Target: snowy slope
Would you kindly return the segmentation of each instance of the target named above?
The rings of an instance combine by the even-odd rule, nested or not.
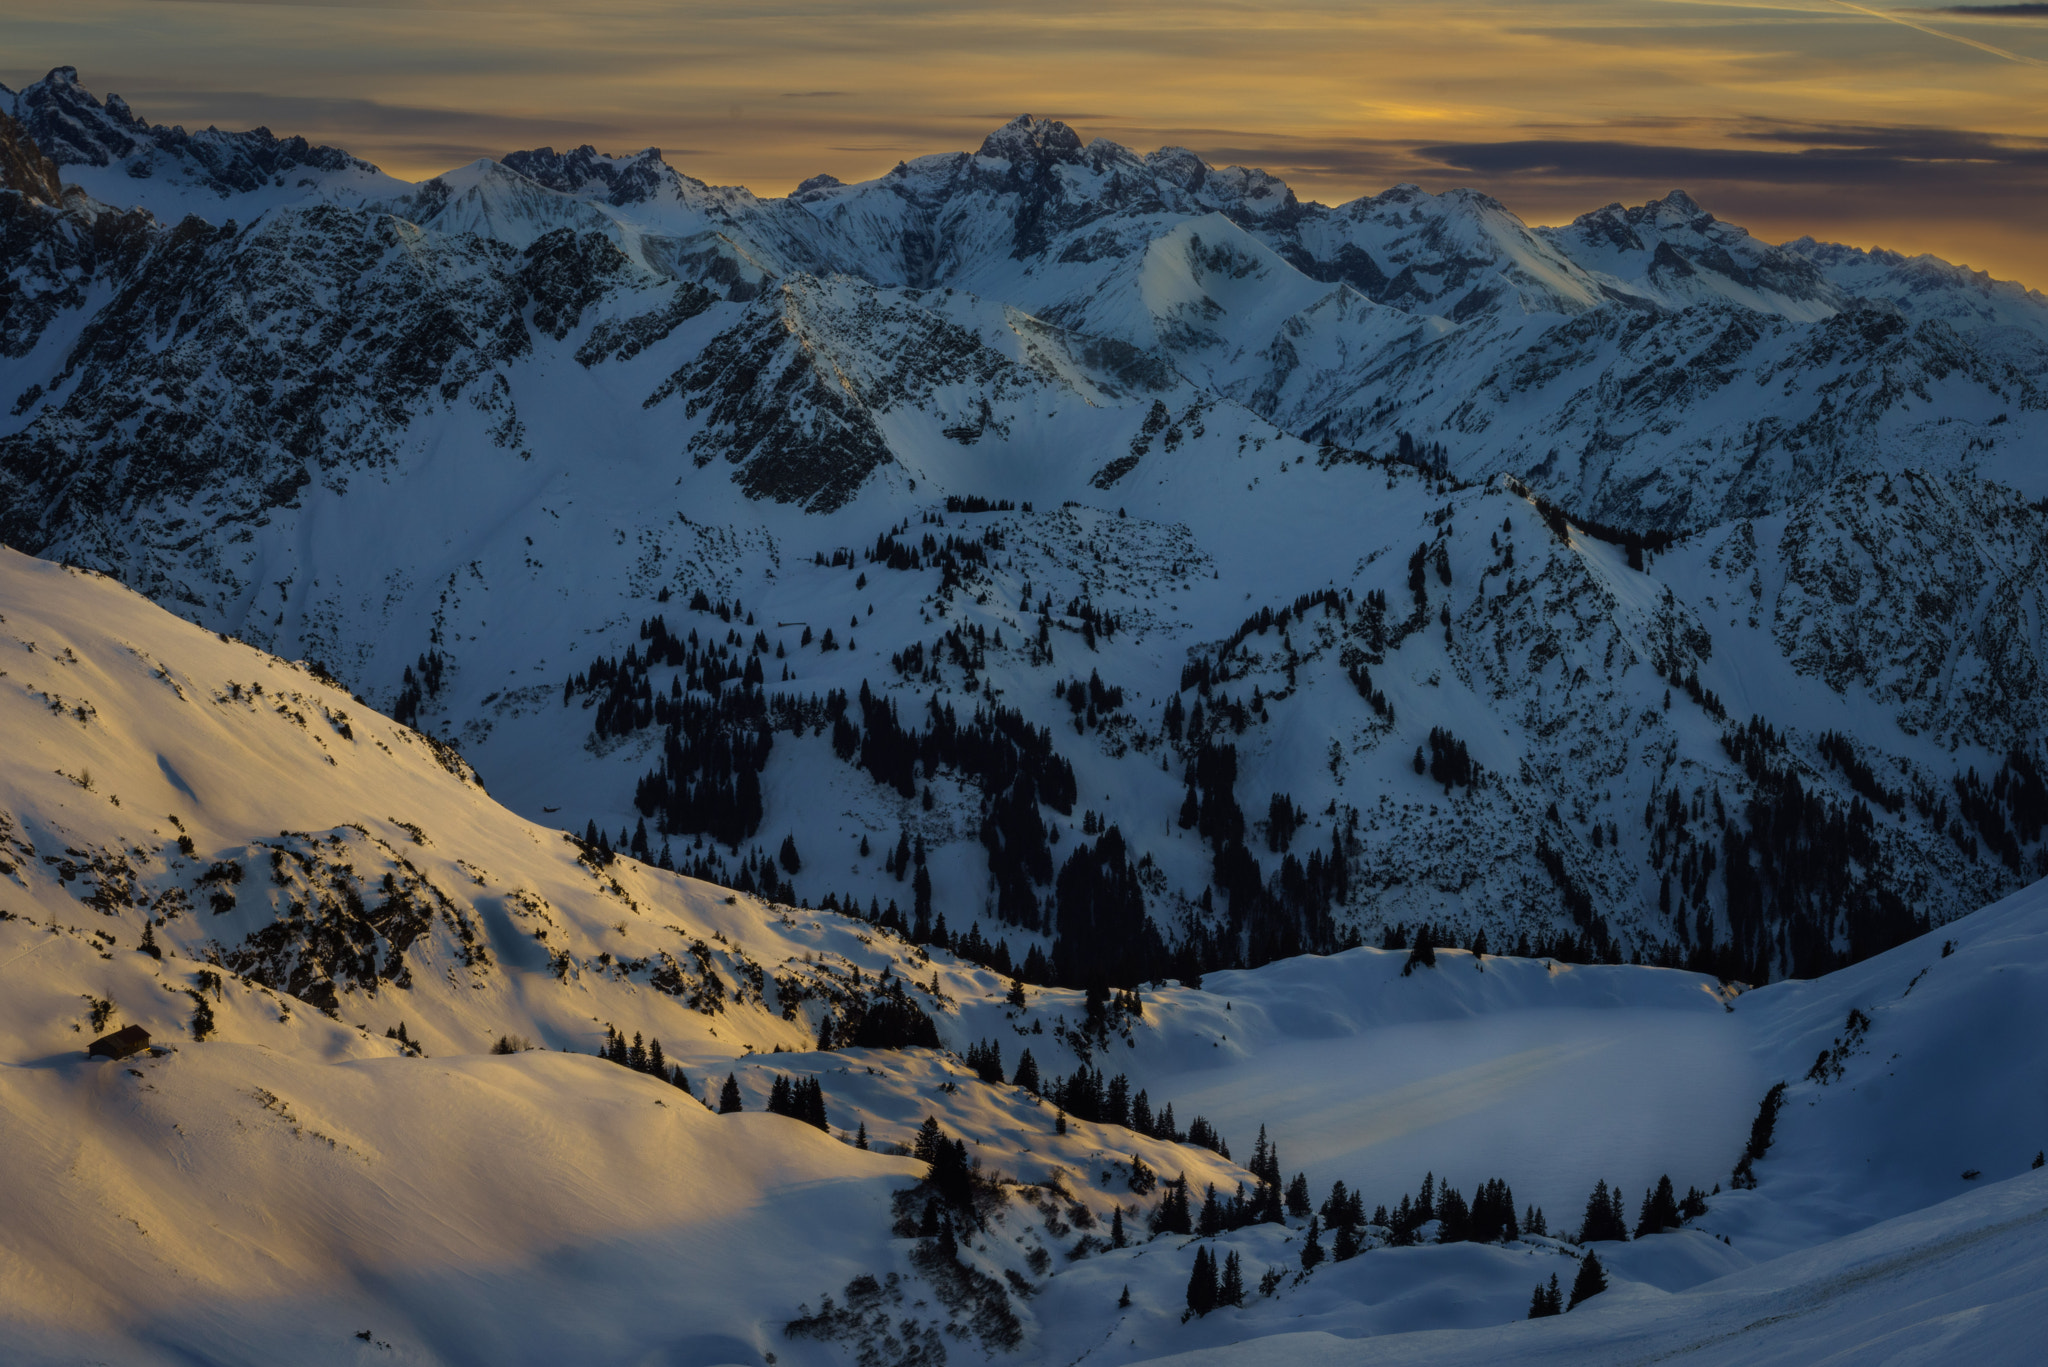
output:
[[[471,756],[514,810],[620,836],[648,822],[650,855],[729,881],[794,837],[805,895],[912,903],[886,856],[905,835],[924,840],[937,897],[1019,957],[1057,935],[1057,869],[1113,823],[1163,939],[1229,942],[1204,968],[1363,941],[1427,921],[1458,940],[1687,961],[1746,980],[1824,971],[2010,892],[2048,869],[2036,808],[2042,728],[2042,404],[2025,291],[1914,264],[1757,243],[1679,195],[1538,231],[1483,196],[1399,188],[1334,210],[1298,203],[1277,180],[1168,149],[1143,156],[1039,118],[1005,124],[973,152],[919,159],[862,186],[817,179],[786,201],[700,185],[659,156],[535,150],[374,195],[235,201],[172,227],[64,189],[133,122],[62,71],[13,97],[3,229],[14,305],[1,321],[0,536],[20,548],[101,568],[196,622],[326,669]],[[989,857],[997,782],[963,765],[927,765],[906,788],[784,711],[761,769],[760,821],[721,847],[644,797],[670,724],[637,715],[656,690],[732,688],[753,660],[767,707],[800,708],[867,687],[915,729],[940,709],[1013,708],[1075,776],[1076,801],[1035,806],[1046,858],[1024,885]],[[659,663],[629,727],[607,732],[589,667],[645,648],[654,617],[719,654],[729,683]],[[1282,911],[1272,917],[1214,832],[1180,823],[1203,752],[1234,746],[1241,846]],[[1414,763],[1451,741],[1479,768],[1445,782]],[[1285,868],[1316,853],[1343,872],[1307,893]],[[1619,537],[1691,529],[1635,566]],[[1092,673],[1123,699],[1104,713],[1070,704]],[[1300,831],[1273,830],[1274,799],[1291,799]]]
[[[1286,1360],[1356,1352],[1374,1335],[1372,1350],[1456,1360],[1501,1350],[1626,1353],[1738,1335],[1741,1351],[1795,1357],[1905,1269],[1921,1269],[1872,1330],[1908,1342],[1964,1303],[1994,1307],[1950,1329],[1999,1360],[2025,1308],[2047,1190],[2027,1166],[2048,1133],[2048,1102],[2025,1086],[2048,1032],[2048,887],[2040,886],[1827,978],[1740,992],[1699,974],[1440,951],[1432,968],[1374,948],[1144,989],[1144,1010],[1095,1042],[1079,1038],[1080,993],[1031,988],[1018,1011],[995,975],[831,914],[780,906],[586,851],[496,806],[460,759],[300,668],[180,622],[104,578],[8,553],[0,557],[0,723],[14,742],[0,759],[0,1048],[10,1185],[0,1244],[10,1339],[34,1360],[354,1361],[369,1352],[412,1361],[849,1361],[878,1329],[791,1338],[784,1326],[846,1296],[978,1357],[987,1328],[942,1304],[913,1238],[891,1237],[891,1199],[922,1167],[848,1146],[848,1128],[898,1143],[929,1113],[1014,1183],[966,1258],[1006,1285],[1022,1338],[999,1361],[1143,1360],[1257,1339]],[[1522,1326],[1530,1287],[1577,1264],[1560,1241],[1382,1247],[1297,1279],[1303,1222],[1245,1227],[1212,1242],[1244,1257],[1248,1282],[1282,1269],[1274,1295],[1182,1323],[1191,1241],[1142,1237],[1149,1197],[1128,1189],[1129,1158],[1228,1190],[1249,1175],[1217,1154],[1075,1119],[1060,1134],[1049,1105],[927,1049],[808,1052],[821,1019],[889,970],[955,1051],[993,1037],[1009,1063],[1028,1045],[1049,1073],[1089,1061],[1218,1126],[1242,1161],[1262,1124],[1317,1197],[1339,1176],[1389,1205],[1431,1171],[1464,1189],[1498,1175],[1564,1230],[1596,1178],[1633,1194],[1665,1173],[1681,1186],[1725,1184],[1765,1088],[1790,1084],[1754,1190],[1719,1192],[1689,1230],[1600,1248],[1615,1289],[1561,1321]],[[674,1087],[589,1057],[606,1021],[659,1037],[699,1090],[731,1070],[751,1113],[717,1117]],[[775,1071],[823,1081],[832,1130],[756,1113]],[[120,1064],[83,1058],[93,1013],[149,1029],[162,1051]],[[1090,1244],[1122,1204],[1133,1247]],[[483,1052],[504,1033],[546,1046],[507,1057]],[[897,1293],[844,1288],[893,1271]],[[383,1035],[402,1021],[424,1057]]]

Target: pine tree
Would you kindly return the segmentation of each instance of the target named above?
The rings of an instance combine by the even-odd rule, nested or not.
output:
[[[640,1032],[636,1032],[631,1046],[627,1049],[625,1063],[628,1068],[637,1072],[646,1072],[648,1068],[648,1056]]]
[[[1120,1309],[1127,1308],[1131,1305],[1131,1301],[1128,1284],[1124,1284],[1123,1288],[1117,1304]]]
[[[1012,1081],[1014,1085],[1036,1094],[1040,1091],[1041,1084],[1039,1070],[1031,1051],[1027,1048],[1021,1055]]]
[[[1437,1214],[1439,1222],[1438,1243],[1443,1244],[1465,1241],[1470,1237],[1470,1213],[1462,1194],[1446,1183],[1437,1202]]]
[[[1152,1218],[1153,1233],[1190,1234],[1192,1230],[1187,1182],[1184,1175],[1168,1184],[1166,1192]]]
[[[742,1097],[734,1075],[730,1073],[720,1091],[718,1110],[720,1114],[728,1114],[737,1113],[743,1110]]]
[[[1127,1246],[1128,1240],[1124,1227],[1122,1209],[1120,1205],[1113,1209],[1110,1234],[1110,1244],[1113,1249],[1120,1249]]]
[[[1602,1267],[1595,1253],[1588,1251],[1581,1265],[1573,1286],[1566,1310],[1574,1309],[1585,1300],[1606,1290],[1607,1284]]]
[[[1302,1266],[1305,1271],[1311,1270],[1323,1261],[1325,1254],[1320,1242],[1320,1223],[1312,1214],[1305,1236],[1300,1256]]]
[[[1639,1238],[1678,1226],[1682,1222],[1671,1179],[1666,1175],[1661,1177],[1655,1188],[1646,1192],[1635,1234]]]
[[[646,1055],[646,1071],[655,1077],[666,1078],[668,1071],[668,1067],[663,1050],[658,1038],[650,1039]]]
[[[1533,1292],[1528,1318],[1532,1319],[1562,1314],[1562,1293],[1557,1276],[1553,1273],[1546,1288],[1540,1282]]]
[[[1297,1173],[1287,1187],[1285,1195],[1285,1207],[1288,1214],[1298,1218],[1310,1215],[1312,1210],[1312,1204],[1305,1173]]]
[[[1188,1310],[1196,1316],[1206,1315],[1216,1304],[1218,1290],[1215,1264],[1206,1245],[1198,1247],[1186,1294]]]
[[[673,1086],[694,1098],[695,1095],[691,1087],[683,1069],[680,1065],[676,1065],[671,1075],[668,1079]]]
[[[860,1151],[868,1151],[870,1147],[870,1142],[863,1120],[858,1127],[854,1146]]]
[[[1013,974],[1006,1000],[1008,1005],[1013,1007],[1022,1008],[1027,1005],[1023,981],[1020,977]]]
[[[1616,1195],[1611,1195],[1607,1183],[1601,1178],[1588,1198],[1578,1239],[1582,1243],[1625,1239],[1627,1234],[1625,1222],[1617,1212]]]
[[[1196,1233],[1204,1237],[1211,1237],[1222,1232],[1223,1226],[1222,1212],[1219,1204],[1215,1186],[1211,1183],[1207,1185],[1203,1204],[1200,1211],[1196,1226]]]
[[[1217,1294],[1217,1305],[1234,1307],[1243,1305],[1245,1291],[1240,1258],[1237,1252],[1231,1251],[1227,1256]]]
[[[1333,1246],[1333,1258],[1335,1262],[1345,1262],[1357,1256],[1362,1251],[1361,1244],[1357,1231],[1350,1224],[1343,1224],[1338,1227]]]

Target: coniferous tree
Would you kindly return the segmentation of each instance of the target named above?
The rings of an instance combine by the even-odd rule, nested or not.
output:
[[[1206,1244],[1198,1247],[1186,1294],[1188,1309],[1194,1315],[1203,1316],[1215,1307],[1218,1287],[1215,1266]]]
[[[1288,1214],[1298,1218],[1310,1215],[1313,1209],[1305,1173],[1297,1173],[1287,1187],[1285,1195],[1285,1207]]]
[[[1681,1215],[1670,1178],[1666,1175],[1661,1177],[1654,1188],[1646,1192],[1635,1234],[1639,1238],[1678,1226],[1681,1222]]]
[[[1340,1224],[1337,1229],[1332,1251],[1334,1261],[1341,1263],[1357,1256],[1362,1251],[1359,1236],[1354,1227],[1348,1224]]]
[[[1541,1209],[1532,1205],[1526,1209],[1523,1221],[1523,1228],[1527,1234],[1537,1237],[1548,1237],[1547,1221]]]
[[[870,1147],[870,1141],[863,1121],[859,1123],[855,1140],[855,1146],[858,1150],[867,1151]]]
[[[1547,1286],[1539,1283],[1534,1292],[1528,1318],[1532,1319],[1557,1315],[1563,1312],[1562,1292],[1557,1275],[1553,1273]]]
[[[1221,1207],[1218,1201],[1215,1185],[1212,1183],[1207,1185],[1204,1199],[1196,1224],[1196,1233],[1203,1237],[1211,1237],[1222,1232],[1224,1226]]]
[[[720,1091],[718,1109],[720,1114],[736,1113],[743,1110],[742,1097],[736,1081],[736,1076],[730,1073]]]
[[[1240,1257],[1234,1250],[1227,1254],[1217,1294],[1217,1306],[1237,1307],[1243,1304],[1245,1291]]]
[[[1130,1307],[1131,1301],[1128,1284],[1124,1284],[1123,1288],[1117,1304],[1120,1309]]]
[[[1588,1198],[1579,1235],[1580,1243],[1627,1239],[1626,1223],[1617,1213],[1617,1206],[1605,1180],[1601,1178]]]
[[[1014,1085],[1036,1094],[1040,1091],[1041,1084],[1039,1070],[1031,1051],[1027,1048],[1021,1055],[1012,1081]]]
[[[1470,1211],[1461,1193],[1446,1183],[1437,1202],[1437,1215],[1439,1222],[1437,1242],[1441,1244],[1466,1241],[1470,1235]]]
[[[1122,1207],[1119,1205],[1113,1209],[1110,1234],[1110,1244],[1113,1250],[1127,1247],[1128,1239],[1124,1228]]]
[[[694,1092],[681,1065],[676,1065],[668,1079],[673,1086],[694,1098]]]
[[[1184,1234],[1193,1233],[1186,1179],[1184,1175],[1166,1184],[1167,1190],[1152,1218],[1153,1233]]]
[[[1320,1228],[1318,1220],[1311,1215],[1301,1251],[1300,1258],[1304,1271],[1311,1270],[1323,1261],[1325,1254],[1320,1242]]]
[[[646,1057],[646,1071],[653,1076],[667,1078],[668,1066],[662,1047],[657,1037],[649,1041]]]
[[[1595,1253],[1589,1251],[1585,1256],[1573,1285],[1566,1310],[1574,1309],[1585,1300],[1606,1290],[1607,1284],[1602,1267]]]
[[[1006,1000],[1009,1006],[1020,1008],[1024,1008],[1027,1004],[1024,986],[1021,977],[1013,973]]]

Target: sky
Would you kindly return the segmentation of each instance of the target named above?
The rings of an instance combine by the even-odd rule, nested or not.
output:
[[[1800,235],[1937,255],[2048,289],[2048,4],[1704,3],[1699,0],[1525,0],[1522,4],[1048,0],[1018,6],[943,0],[731,0],[420,0],[0,0],[0,80],[17,88],[66,63],[95,94],[119,93],[151,121],[293,132],[352,151],[409,180],[524,147],[662,148],[673,165],[704,180],[777,195],[818,171],[863,180],[915,155],[973,148],[994,125],[1026,111],[1138,149],[1186,145],[1214,162],[1259,166],[1287,180],[1301,197],[1335,204],[1403,182],[1487,190],[1531,223],[1555,223],[1615,201],[1634,203],[1683,187],[1710,211],[1773,242]]]

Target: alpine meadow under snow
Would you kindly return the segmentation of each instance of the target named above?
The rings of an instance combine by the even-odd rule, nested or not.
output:
[[[1932,259],[1749,237],[1683,195],[1534,229],[1484,195],[1399,188],[1332,209],[1177,148],[1142,154],[1030,117],[861,185],[818,176],[779,201],[692,181],[656,153],[521,151],[414,185],[303,139],[156,127],[61,67],[0,106],[0,761],[0,1333],[22,1362],[821,1363],[1289,1362],[2030,1361],[2048,1308],[2048,691],[2048,298]]]

